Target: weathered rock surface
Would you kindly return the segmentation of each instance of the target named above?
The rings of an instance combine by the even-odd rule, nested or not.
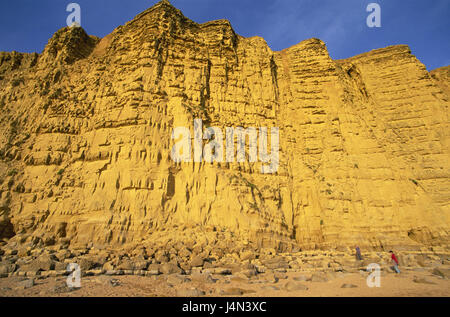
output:
[[[295,282],[290,281],[285,284],[284,287],[287,291],[300,291],[304,290],[304,291],[308,290],[308,287],[302,284]]]
[[[436,80],[437,83],[441,88],[449,97],[450,93],[450,66],[446,66],[446,67],[439,68],[434,70],[430,72],[432,78]]]
[[[197,289],[180,289],[182,290],[177,290],[176,295],[176,297],[190,297],[188,298],[195,297],[199,297],[205,295],[205,292],[202,291]]]
[[[357,288],[357,286],[353,284],[349,284],[345,283],[340,287],[343,288]]]
[[[450,144],[448,70],[429,73],[404,45],[384,48],[344,60],[332,60],[322,40],[310,39],[279,52],[272,51],[261,37],[245,38],[236,34],[227,20],[221,20],[200,24],[191,21],[166,1],[162,1],[102,39],[87,35],[81,28],[63,28],[53,36],[41,54],[0,53],[0,239],[7,238],[9,249],[21,244],[31,249],[58,246],[84,250],[88,248],[116,248],[131,258],[136,246],[143,247],[141,256],[153,258],[153,263],[122,260],[115,264],[126,270],[141,270],[150,265],[152,272],[175,273],[212,262],[207,259],[253,260],[263,248],[281,252],[299,249],[337,249],[360,245],[363,249],[382,250],[388,248],[419,249],[424,246],[448,246],[450,199]],[[280,127],[280,166],[276,174],[260,174],[261,163],[174,163],[170,157],[173,141],[170,134],[175,127],[192,127],[194,118],[203,118],[205,125],[221,127]],[[268,261],[267,268],[289,269],[290,263]],[[85,259],[84,266],[102,267],[106,261]]]

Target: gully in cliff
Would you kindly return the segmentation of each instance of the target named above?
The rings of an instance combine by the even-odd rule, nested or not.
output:
[[[194,162],[199,163],[203,161],[211,163],[215,161],[219,163],[224,162],[224,153],[227,164],[235,162],[235,135],[237,140],[237,162],[242,163],[246,162],[246,142],[247,136],[249,141],[248,162],[255,163],[258,161],[258,129],[259,131],[259,159],[261,163],[261,173],[266,174],[272,174],[278,172],[279,162],[279,128],[272,127],[270,132],[271,136],[271,151],[269,155],[268,150],[268,129],[265,127],[256,128],[250,127],[246,129],[241,127],[233,128],[228,127],[225,129],[226,133],[226,143],[224,148],[224,135],[221,128],[215,127],[208,127],[203,132],[203,123],[201,119],[194,119],[194,139],[191,138],[191,130],[186,127],[178,127],[173,130],[172,137],[175,142],[171,152],[172,160],[177,163],[184,162],[192,162],[192,146],[193,148],[193,158]],[[203,145],[203,140],[209,140],[209,143]]]

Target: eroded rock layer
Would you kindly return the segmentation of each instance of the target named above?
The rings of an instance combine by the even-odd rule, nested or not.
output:
[[[344,60],[332,60],[322,40],[311,39],[279,52],[272,51],[261,37],[245,38],[236,34],[227,20],[196,24],[166,1],[162,1],[102,39],[87,35],[82,28],[63,28],[52,37],[42,54],[0,53],[0,156],[0,237],[28,245],[69,244],[73,247],[92,245],[99,247],[141,244],[147,241],[184,241],[222,244],[224,250],[237,240],[256,249],[273,248],[279,250],[344,248],[358,244],[366,248],[381,249],[394,246],[413,249],[431,245],[448,247],[450,199],[450,145],[448,71],[435,71],[432,77],[406,46],[393,46]],[[202,119],[206,127],[280,127],[280,166],[275,174],[261,174],[261,163],[175,163],[169,156],[174,142],[171,138],[174,127],[192,127],[195,118]]]

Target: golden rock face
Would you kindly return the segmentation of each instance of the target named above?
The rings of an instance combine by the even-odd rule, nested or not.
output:
[[[279,52],[273,52],[261,37],[245,38],[236,34],[228,21],[222,20],[199,24],[192,22],[164,0],[102,39],[90,36],[78,27],[61,29],[50,40],[42,54],[0,53],[1,160],[0,165],[0,234],[2,238],[14,238],[23,242],[68,243],[72,246],[94,245],[119,247],[153,241],[204,239],[206,245],[211,237],[285,251],[297,246],[303,249],[352,247],[357,244],[366,248],[380,249],[393,246],[413,249],[431,245],[447,247],[449,239],[450,175],[449,81],[448,68],[434,71],[431,76],[405,45],[389,47],[344,60],[331,60],[324,42],[313,38]],[[280,164],[276,174],[261,174],[260,163],[175,163],[171,158],[172,132],[175,127],[192,127],[194,119],[203,119],[205,127],[280,127]]]

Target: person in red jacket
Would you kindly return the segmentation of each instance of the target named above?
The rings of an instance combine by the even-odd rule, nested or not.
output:
[[[389,252],[391,255],[391,259],[394,265],[393,267],[394,271],[398,274],[400,273],[399,266],[398,268],[399,264],[398,260],[396,256],[393,252],[394,251],[389,251]]]

